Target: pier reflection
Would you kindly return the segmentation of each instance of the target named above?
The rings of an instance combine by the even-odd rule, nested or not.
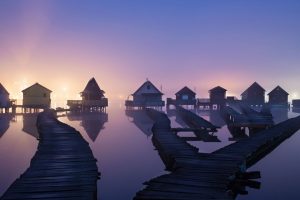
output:
[[[107,113],[99,112],[69,112],[71,113],[67,113],[67,116],[68,120],[73,121],[80,121],[80,126],[82,126],[89,137],[93,142],[95,142],[101,130],[105,128],[104,125],[107,121],[108,123],[108,115]]]
[[[152,131],[151,130],[154,123],[148,116],[145,110],[125,110],[125,113],[127,117],[131,118],[130,121],[131,122],[139,129],[148,137],[152,135]]]
[[[11,114],[0,114],[0,139],[3,136],[8,129],[10,124],[10,122],[13,118],[14,116]]]

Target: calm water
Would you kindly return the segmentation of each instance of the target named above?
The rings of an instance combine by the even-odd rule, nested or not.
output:
[[[107,200],[129,200],[133,198],[136,192],[143,188],[143,182],[161,174],[168,173],[164,170],[164,166],[153,146],[151,140],[151,127],[153,122],[142,112],[134,112],[126,111],[122,105],[124,103],[111,103],[106,114],[95,113],[82,115],[66,115],[59,118],[62,121],[76,128],[89,143],[94,155],[98,161],[98,167],[101,174],[101,178],[98,182],[98,199]],[[300,143],[300,137],[299,132],[295,134],[262,160],[248,170],[260,170],[263,177],[259,180],[262,184],[260,190],[256,190],[248,189],[250,195],[240,196],[237,199],[299,199],[300,195],[297,189],[300,182],[300,173],[297,172],[300,167],[300,157],[297,156]],[[0,197],[13,181],[26,170],[35,151],[38,143],[36,139],[37,133],[35,126],[35,115],[6,116],[2,115],[0,119]],[[203,142],[198,141],[190,143],[199,148],[199,152],[211,152],[229,144],[235,142],[236,138],[231,135],[220,116],[217,112],[202,111],[197,113],[214,124],[222,127],[216,134],[218,137],[219,141]],[[273,114],[276,114],[275,121],[277,122],[299,115],[297,114],[276,109]],[[186,126],[176,114],[172,113],[168,113],[172,123],[172,127],[184,127]],[[184,136],[193,136],[185,133]]]

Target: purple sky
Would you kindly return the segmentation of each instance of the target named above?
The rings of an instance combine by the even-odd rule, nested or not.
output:
[[[105,90],[109,98],[125,98],[134,91],[148,78],[158,87],[162,85],[163,91],[169,97],[186,85],[196,90],[198,97],[206,97],[209,89],[217,85],[225,87],[231,95],[239,96],[242,91],[255,81],[261,84],[268,92],[279,84],[290,93],[290,97],[300,98],[299,80],[300,76],[300,0],[253,0],[249,1],[233,0],[122,0],[118,1],[110,0],[103,1],[55,0],[32,1],[28,0],[0,0],[0,23],[1,27],[0,40],[0,81],[10,92],[12,97],[19,98],[21,89],[34,83],[39,82],[53,91],[54,99],[76,98],[91,77],[95,77],[101,88]]]

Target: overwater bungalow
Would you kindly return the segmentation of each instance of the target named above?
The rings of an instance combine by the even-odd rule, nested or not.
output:
[[[264,104],[265,102],[265,89],[256,82],[254,82],[251,86],[246,89],[241,95],[242,98],[242,102],[247,104],[249,105],[256,106],[260,106]]]
[[[167,107],[169,108],[170,105],[185,105],[190,106],[188,105],[195,106],[196,104],[196,93],[186,86],[184,87],[176,93],[175,94],[176,98],[175,100],[171,98],[167,98]]]
[[[222,87],[218,86],[216,87],[215,87],[209,90],[209,96],[212,109],[213,108],[220,109],[224,107],[226,103],[226,92],[227,90]]]
[[[287,92],[279,86],[278,86],[276,87],[275,87],[272,91],[268,93],[269,99],[269,104],[274,105],[288,106],[288,94],[289,96],[288,92]]]
[[[148,80],[142,84],[132,95],[133,96],[133,100],[126,100],[125,103],[126,108],[136,108],[134,107],[141,108],[149,107],[158,108],[162,108],[165,104],[165,103],[162,99],[162,97],[163,93],[158,89]]]
[[[36,110],[39,109],[49,108],[51,104],[51,100],[50,95],[52,91],[47,88],[43,86],[38,83],[35,83],[35,84],[27,88],[22,91],[23,95],[23,108],[25,109],[25,113],[29,108],[29,110],[34,109]]]
[[[295,108],[300,109],[300,99],[294,99],[293,101],[292,99],[292,104],[293,108]]]
[[[184,87],[175,94],[176,96],[176,104],[179,105],[195,105],[196,101],[196,93],[186,86]]]
[[[108,106],[108,100],[104,95],[105,91],[101,90],[98,84],[95,79],[96,78],[91,78],[84,89],[80,94],[82,98],[82,100],[68,100],[67,103],[71,110],[91,111],[105,111],[107,106]]]

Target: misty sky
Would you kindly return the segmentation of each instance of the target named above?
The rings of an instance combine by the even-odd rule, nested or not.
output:
[[[38,82],[52,90],[54,97],[59,99],[76,98],[91,77],[95,77],[102,89],[106,91],[107,97],[124,99],[133,92],[148,78],[169,97],[186,85],[197,92],[198,97],[206,97],[209,89],[218,85],[225,87],[231,95],[239,96],[251,83],[257,80],[268,92],[279,84],[294,97],[300,98],[299,80],[300,76],[300,0],[137,0],[25,0],[0,0],[0,7],[0,81],[9,91],[12,98],[20,98],[20,91],[31,84]]]

